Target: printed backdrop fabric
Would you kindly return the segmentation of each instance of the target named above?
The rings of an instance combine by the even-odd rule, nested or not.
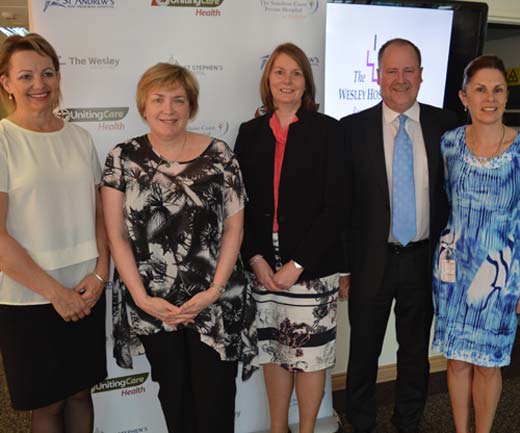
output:
[[[261,105],[259,94],[259,81],[268,55],[278,44],[289,41],[298,44],[309,56],[317,86],[317,100],[323,108],[323,71],[326,0],[29,0],[30,30],[43,34],[57,50],[61,63],[63,100],[60,107],[62,115],[70,122],[75,122],[91,132],[101,161],[115,144],[147,132],[147,126],[140,117],[135,105],[135,90],[138,79],[147,68],[158,62],[178,63],[187,67],[196,75],[200,84],[200,112],[189,128],[223,140],[233,147],[240,123],[252,118]],[[110,355],[108,361],[109,378],[94,389],[96,417],[95,433],[135,433],[140,432],[167,433],[156,397],[158,387],[150,379],[149,368],[144,357],[136,357],[133,370],[119,369]],[[256,374],[249,382],[239,382],[236,411],[236,433],[246,433],[265,430],[268,424],[268,411],[261,374]],[[332,414],[330,380],[319,416],[324,417]],[[297,407],[294,401],[291,405],[290,422],[297,422]],[[112,353],[112,338],[107,337],[108,353]],[[109,311],[106,319],[111,331]],[[110,305],[111,292],[107,291],[108,300]]]

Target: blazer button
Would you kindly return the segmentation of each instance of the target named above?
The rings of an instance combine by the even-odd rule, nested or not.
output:
[[[266,217],[272,218],[273,214],[272,216],[272,213],[267,212],[263,215]]]

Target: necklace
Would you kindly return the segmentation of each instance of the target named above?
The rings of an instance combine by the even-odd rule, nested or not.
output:
[[[496,148],[492,155],[488,156],[478,156],[475,150],[475,142],[474,140],[473,131],[471,131],[471,134],[468,134],[467,141],[468,146],[471,152],[479,164],[481,166],[485,165],[491,160],[499,155],[504,139],[506,130],[505,125],[502,124],[502,132],[501,137],[496,146]]]
[[[156,155],[160,158],[162,163],[164,163],[167,168],[169,168],[173,164],[179,164],[180,162],[179,160],[182,155],[187,142],[188,133],[185,131],[183,143],[182,144],[176,160],[171,160],[167,158],[166,158],[160,153],[152,147],[152,149]]]

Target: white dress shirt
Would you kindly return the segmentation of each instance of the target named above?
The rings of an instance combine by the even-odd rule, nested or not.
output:
[[[429,212],[430,208],[429,197],[428,164],[424,140],[420,123],[420,106],[416,101],[415,104],[404,113],[408,118],[405,125],[408,134],[412,143],[414,166],[415,195],[416,199],[416,235],[412,241],[415,242],[429,238]],[[399,121],[398,116],[402,113],[398,113],[392,110],[383,102],[383,132],[385,159],[389,190],[390,210],[392,207],[392,180],[393,158],[394,142],[399,126]],[[389,238],[389,242],[393,243],[397,242],[390,229]]]

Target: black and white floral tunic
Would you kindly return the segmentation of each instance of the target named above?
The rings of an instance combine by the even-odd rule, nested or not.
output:
[[[221,243],[225,219],[244,208],[246,197],[239,166],[232,152],[224,142],[213,139],[201,155],[188,162],[169,162],[155,152],[146,136],[139,136],[116,146],[106,158],[102,185],[120,190],[125,193],[124,208],[125,221],[139,272],[148,295],[164,298],[178,307],[211,285],[216,266]],[[247,379],[253,371],[257,356],[257,339],[255,323],[255,304],[252,298],[248,281],[239,260],[232,273],[225,291],[217,302],[202,311],[191,325],[199,332],[202,341],[218,352],[222,360],[237,360],[244,362],[243,377]],[[119,366],[132,368],[132,355],[144,352],[137,335],[153,334],[161,330],[172,331],[169,326],[138,308],[116,271],[114,278],[113,299],[114,355]]]

